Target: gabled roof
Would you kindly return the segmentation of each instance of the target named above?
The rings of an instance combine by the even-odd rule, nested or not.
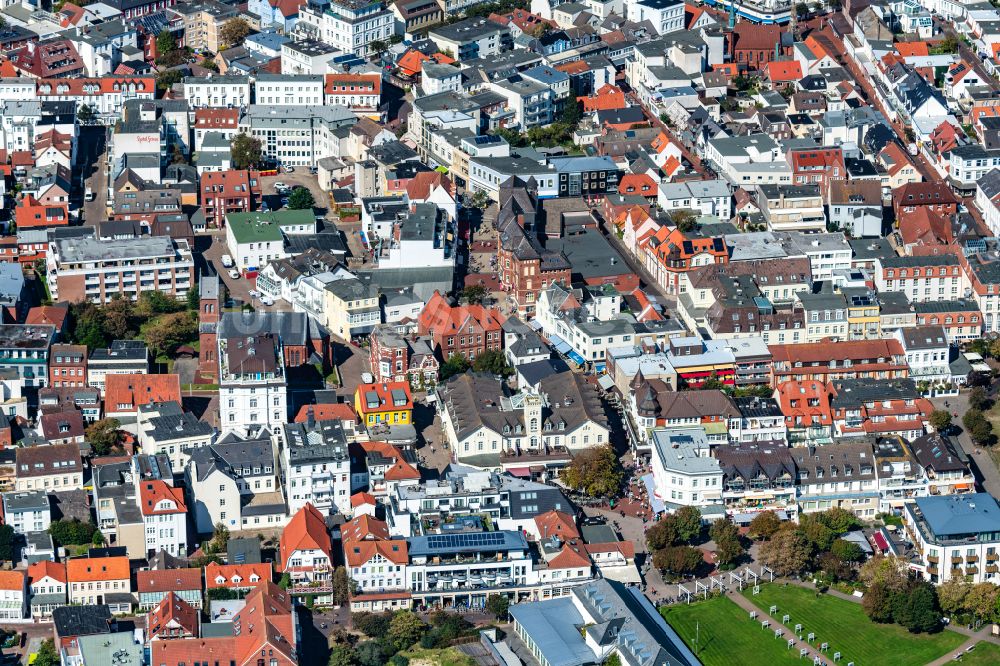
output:
[[[49,560],[44,560],[29,565],[27,572],[29,581],[29,585],[39,581],[47,577],[62,583],[67,583],[67,575],[65,563],[60,563]]]
[[[15,591],[24,591],[26,580],[26,571],[15,570],[13,571],[0,571],[0,590]]]
[[[147,639],[151,640],[157,637],[172,623],[179,625],[186,633],[196,637],[200,635],[200,624],[198,611],[172,591],[168,591],[160,603],[147,614]],[[200,570],[199,572],[199,588],[200,586]]]
[[[92,558],[88,557],[74,558],[67,561],[67,579],[69,583],[80,582],[92,582],[130,579],[130,570],[129,559],[124,556],[114,556],[110,557],[100,557]]]
[[[769,79],[774,83],[797,81],[803,78],[802,68],[800,62],[796,60],[790,60],[786,61],[774,61],[770,62],[765,66],[765,70]]]
[[[206,589],[221,588],[248,588],[258,586],[271,580],[272,575],[270,562],[262,563],[226,564],[209,563],[205,568],[205,581]],[[223,580],[219,581],[220,576]]]
[[[159,479],[151,479],[138,482],[140,510],[144,516],[166,515],[188,512],[184,503],[184,494],[182,490],[171,486]],[[159,503],[166,500],[175,504],[174,508],[158,508]]]
[[[131,374],[127,375],[109,374],[105,381],[105,411],[111,413],[123,411],[135,411],[138,406],[155,402],[181,402],[181,392],[178,374]]]
[[[137,592],[163,592],[187,590],[202,590],[202,568],[183,568],[181,569],[149,570],[141,570],[136,573]]]
[[[552,510],[536,516],[534,520],[538,530],[540,538],[544,540],[556,536],[564,540],[567,540],[580,537],[575,521],[571,515],[561,511]]]
[[[297,551],[319,550],[323,552],[332,560],[332,553],[330,536],[323,515],[310,503],[306,503],[292,518],[283,530],[280,541],[280,547],[281,559],[276,567],[278,571],[282,571],[288,567],[289,560]]]

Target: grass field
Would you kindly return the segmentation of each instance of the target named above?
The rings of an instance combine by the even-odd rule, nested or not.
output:
[[[772,630],[762,630],[759,622],[750,620],[747,612],[725,597],[717,597],[710,600],[662,608],[661,612],[667,621],[706,666],[731,666],[738,663],[742,666],[774,666],[781,663],[799,662],[797,649],[788,650],[785,639],[775,639]],[[699,647],[695,646],[696,633],[699,633]]]
[[[1000,663],[1000,646],[987,642],[978,642],[971,652],[965,654],[959,662],[965,666],[994,666]]]
[[[411,666],[476,666],[476,661],[453,647],[438,649],[427,649],[417,646],[400,654],[408,658]]]
[[[754,596],[749,588],[743,594],[766,613],[773,604],[779,608],[773,617],[780,621],[787,612],[791,617],[787,625],[792,630],[797,623],[803,624],[803,636],[815,631],[816,637],[813,645],[828,641],[830,657],[839,650],[842,654],[842,663],[854,662],[858,666],[889,664],[896,666],[919,666],[930,662],[955,649],[964,642],[965,637],[955,632],[945,631],[931,635],[915,635],[896,625],[882,625],[871,622],[858,604],[828,595],[815,596],[815,592],[799,587],[774,584],[761,586],[759,595]]]

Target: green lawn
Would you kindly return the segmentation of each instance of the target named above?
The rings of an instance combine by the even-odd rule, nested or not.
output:
[[[965,666],[994,666],[1000,663],[1000,646],[993,643],[985,642],[978,642],[971,652],[965,654],[959,662]]]
[[[803,634],[806,638],[811,631],[816,633],[815,646],[828,641],[830,657],[839,650],[842,654],[842,663],[854,662],[858,666],[873,664],[891,664],[895,666],[920,665],[926,664],[955,649],[964,642],[965,637],[955,632],[945,631],[932,635],[915,635],[896,625],[884,625],[871,622],[863,612],[861,605],[828,595],[815,596],[815,592],[793,585],[761,585],[759,594],[754,596],[750,587],[743,594],[762,610],[767,613],[772,605],[779,607],[774,616],[779,622],[787,612],[791,617],[787,625],[792,630],[797,623],[803,624]]]
[[[660,612],[706,666],[730,666],[737,663],[743,666],[772,666],[784,662],[792,663],[798,661],[798,651],[787,649],[786,638],[775,639],[772,630],[763,630],[758,621],[750,620],[747,612],[725,597],[717,597],[706,601],[663,607]],[[699,646],[695,645],[696,633],[699,633]]]
[[[409,659],[411,665],[424,666],[475,666],[477,662],[454,647],[435,649],[426,649],[418,646],[400,653]]]

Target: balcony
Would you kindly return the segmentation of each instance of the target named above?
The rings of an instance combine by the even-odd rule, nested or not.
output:
[[[978,567],[973,566],[971,567],[967,567],[965,570],[965,575],[971,576],[977,574],[979,570]]]
[[[994,564],[987,564],[985,568],[986,573],[997,573],[1000,568],[998,565]]]
[[[979,561],[979,559],[978,555],[967,555],[965,559],[967,563],[975,563]]]
[[[927,568],[927,572],[931,574],[938,575],[939,571],[938,567],[931,565],[930,564]]]
[[[939,563],[940,559],[938,556],[934,556],[928,555],[926,560],[930,563],[935,564]]]
[[[996,562],[999,558],[1000,560],[1000,554],[996,553],[987,553],[986,558],[987,562]]]

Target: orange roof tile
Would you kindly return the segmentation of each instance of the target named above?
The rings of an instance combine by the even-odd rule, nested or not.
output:
[[[332,560],[331,540],[323,515],[311,503],[307,503],[291,519],[282,532],[280,543],[280,549],[281,559],[276,567],[279,572],[284,570],[288,565],[289,558],[297,551],[312,550],[319,550],[325,553]]]
[[[547,563],[548,568],[553,569],[578,568],[589,568],[591,565],[591,561],[588,556],[581,552],[581,548],[585,549],[585,546],[573,546],[567,543],[563,545],[561,552]]]
[[[554,536],[558,536],[564,540],[579,538],[580,534],[576,526],[575,521],[571,515],[561,511],[551,510],[543,514],[536,516],[534,520],[539,532],[540,538],[544,540]]]
[[[355,541],[368,540],[384,540],[389,538],[389,531],[386,522],[372,517],[366,514],[363,514],[354,518],[350,521],[344,524],[341,529],[342,539]]]
[[[401,450],[395,446],[387,442],[377,441],[366,441],[360,443],[361,447],[367,452],[378,452],[382,457],[390,460],[394,460],[394,464],[385,472],[384,476],[387,481],[399,481],[411,479],[420,479],[420,472],[411,464],[404,459]]]
[[[67,575],[65,563],[59,563],[48,560],[45,560],[30,564],[27,571],[30,585],[47,577],[63,583],[67,582]]]
[[[138,406],[155,402],[181,402],[181,392],[178,374],[127,374],[109,374],[105,381],[105,413],[126,412],[135,412]]]
[[[358,403],[362,414],[389,412],[404,410],[412,410],[413,402],[408,381],[400,382],[379,382],[359,385],[356,390],[356,396],[360,396]],[[400,390],[405,393],[406,401],[405,405],[395,405],[392,396],[393,390]],[[373,407],[368,406],[365,396],[368,392],[373,392],[377,395],[379,404]]]
[[[69,583],[78,582],[89,582],[119,580],[130,580],[130,570],[128,557],[122,556],[115,556],[113,557],[102,557],[92,558],[84,557],[71,559],[66,562],[67,570],[67,579]]]
[[[226,564],[209,563],[205,568],[205,581],[206,589],[223,588],[244,588],[255,587],[270,581],[272,576],[271,565],[270,561],[262,563]]]
[[[362,566],[378,555],[395,564],[404,565],[408,563],[408,543],[403,539],[384,540],[346,540],[343,545],[345,560],[348,565],[352,567]]]
[[[406,191],[410,201],[420,201],[425,200],[435,188],[440,187],[444,189],[454,197],[455,187],[451,180],[445,175],[437,171],[427,171],[418,173],[406,184]]]
[[[348,421],[356,421],[357,416],[350,404],[344,403],[320,403],[311,405],[303,405],[297,413],[294,419],[294,423],[305,423],[308,419],[309,410],[312,409],[313,417],[315,421],[335,420]]]
[[[26,582],[26,576],[24,571],[0,571],[0,590],[16,591],[20,590],[24,590]]]
[[[162,592],[186,590],[202,590],[202,568],[182,568],[180,569],[152,570],[141,570],[136,573],[137,592]]]
[[[929,45],[925,42],[897,42],[895,46],[897,53],[902,57],[925,56],[929,56]]]
[[[325,94],[335,94],[339,92],[362,92],[367,89],[373,94],[381,94],[381,75],[375,74],[327,73],[324,80],[324,88]],[[432,59],[425,56],[425,59]]]
[[[173,622],[179,625],[189,634],[196,637],[200,634],[199,614],[197,610],[172,591],[168,590],[162,601],[147,614],[147,640],[156,637]]]
[[[375,496],[367,492],[357,492],[350,497],[352,509],[364,505],[376,505],[377,503]]]
[[[630,173],[622,176],[619,183],[618,194],[636,194],[644,196],[658,196],[658,191],[657,184],[651,176],[645,173],[639,174]]]
[[[140,509],[144,516],[163,515],[188,512],[184,503],[184,495],[181,489],[173,487],[158,479],[139,481]],[[172,502],[174,506],[165,505],[160,507],[161,502]]]
[[[800,62],[795,60],[788,61],[773,61],[768,63],[765,68],[768,76],[772,82],[786,82],[797,81],[803,78],[802,68]]]

